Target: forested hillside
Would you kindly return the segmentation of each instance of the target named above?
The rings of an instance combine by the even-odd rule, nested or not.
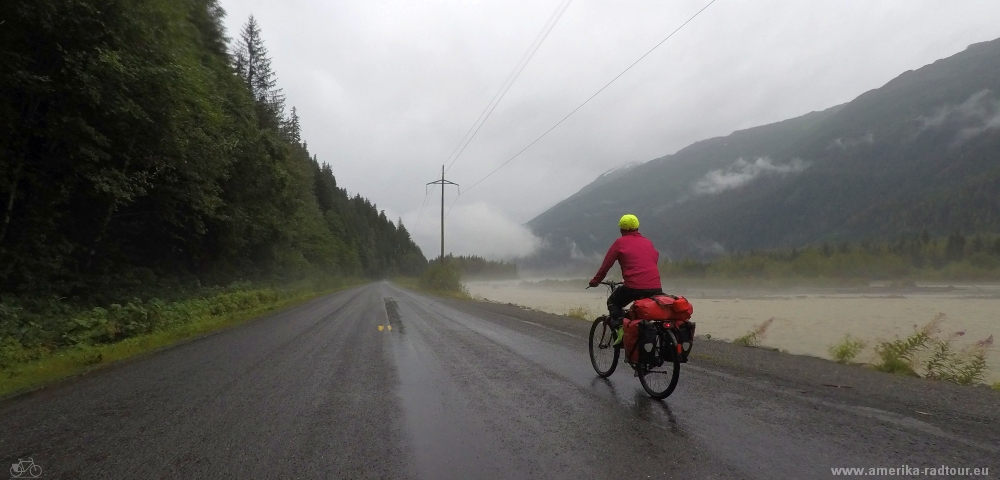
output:
[[[454,256],[450,254],[445,257],[445,264],[456,269],[460,272],[463,279],[470,280],[486,280],[519,279],[517,263],[500,260],[489,260],[485,258],[473,255],[471,256]],[[432,264],[439,260],[432,260]]]
[[[106,298],[153,286],[223,284],[236,280],[293,280],[309,275],[353,275],[416,274],[427,262],[401,223],[396,224],[370,202],[337,186],[333,167],[309,153],[295,108],[287,109],[257,23],[252,18],[231,42],[222,26],[223,11],[214,0],[10,0],[0,12],[0,213],[0,294]]]
[[[778,280],[851,282],[864,285],[871,280],[898,280],[900,285],[914,285],[916,281],[1000,281],[1000,235],[977,235],[969,237],[958,231],[945,238],[931,238],[926,231],[911,237],[904,236],[892,241],[873,241],[826,243],[800,248],[739,252],[720,256],[709,262],[702,262],[691,259],[661,263],[661,275],[667,279],[752,280]]]
[[[644,231],[669,259],[706,259],[732,252],[879,239],[892,240],[925,232],[938,239],[960,230],[969,234],[1000,232],[1000,40],[976,44],[953,56],[900,75],[882,87],[863,94],[851,102],[822,111],[696,143],[670,155],[605,175],[527,224],[545,241],[546,249],[522,265],[534,267],[574,262],[593,263],[617,236],[616,221],[624,213],[638,214]]]

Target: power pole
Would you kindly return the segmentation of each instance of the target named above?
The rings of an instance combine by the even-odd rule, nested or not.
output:
[[[434,185],[441,184],[441,247],[440,260],[443,264],[445,252],[445,240],[444,217],[445,219],[444,203],[445,185],[454,185],[460,189],[459,184],[449,181],[445,179],[445,166],[442,165],[441,179],[436,181],[427,183],[426,185]]]

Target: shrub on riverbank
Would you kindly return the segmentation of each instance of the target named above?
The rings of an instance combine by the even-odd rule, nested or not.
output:
[[[439,262],[433,262],[418,279],[418,287],[428,291],[468,297],[468,293],[461,281],[461,271],[456,267],[447,262],[443,263]]]
[[[854,338],[848,333],[841,342],[829,348],[829,352],[832,358],[839,363],[847,364],[852,363],[856,356],[863,350],[867,343],[859,339]]]
[[[734,339],[733,343],[738,345],[754,347],[759,346],[762,342],[766,334],[767,330],[774,321],[773,317],[755,326],[754,329],[739,337]]]
[[[596,315],[588,308],[583,306],[573,308],[569,309],[566,316],[579,319],[584,320],[590,321],[595,319]]]

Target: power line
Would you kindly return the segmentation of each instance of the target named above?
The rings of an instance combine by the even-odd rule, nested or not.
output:
[[[476,182],[465,190],[466,193],[473,189],[523,153],[579,110],[637,64],[697,17],[718,0],[711,0],[708,4],[697,12],[635,61],[581,104],[538,137],[480,180]]]
[[[461,192],[455,198],[452,203],[448,208],[448,209],[445,214],[445,219],[447,219],[450,215],[450,213],[457,203],[460,196],[461,196]]]
[[[425,197],[423,201],[422,206],[418,215],[418,217],[413,227],[414,234],[416,232],[421,220],[422,216],[427,204],[427,200],[428,200],[430,196],[431,190],[425,187],[426,192],[425,193]]]
[[[559,5],[528,49],[505,80],[501,87],[487,105],[483,111],[448,157],[451,161],[447,166],[446,172],[451,168],[478,133],[507,92],[533,57],[561,17],[568,8],[572,0],[566,0]]]

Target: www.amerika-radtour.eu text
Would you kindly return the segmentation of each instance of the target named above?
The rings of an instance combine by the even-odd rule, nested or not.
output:
[[[914,477],[927,476],[954,476],[989,477],[989,467],[955,467],[943,466],[931,467],[912,467],[904,465],[897,467],[832,467],[831,470],[833,476],[910,476]]]

